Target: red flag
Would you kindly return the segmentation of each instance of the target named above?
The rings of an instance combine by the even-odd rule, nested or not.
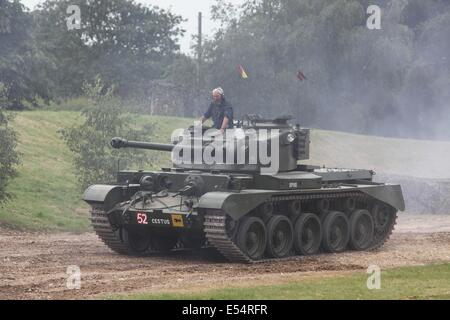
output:
[[[303,81],[307,79],[305,76],[302,72],[302,71],[299,70],[297,73],[297,78],[301,81]]]

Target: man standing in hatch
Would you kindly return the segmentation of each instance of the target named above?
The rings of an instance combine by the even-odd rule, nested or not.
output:
[[[212,91],[212,98],[213,100],[204,114],[201,119],[201,122],[204,123],[207,119],[212,118],[213,123],[213,127],[219,130],[223,133],[225,129],[233,127],[233,109],[231,105],[225,98],[223,89],[219,87]]]

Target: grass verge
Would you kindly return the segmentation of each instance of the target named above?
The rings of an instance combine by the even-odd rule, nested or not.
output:
[[[250,287],[217,289],[205,291],[193,292],[188,294],[168,292],[164,293],[146,293],[131,295],[119,295],[107,297],[111,299],[145,299],[168,300],[186,299],[215,300],[247,300],[286,299],[291,300],[314,299],[347,299],[351,300],[364,299],[450,299],[450,264],[442,264],[440,265],[432,265],[396,268],[381,271],[381,288],[372,290],[367,289],[367,280],[370,275],[362,272],[322,279],[318,278],[304,280],[287,284],[264,286],[254,286]]]

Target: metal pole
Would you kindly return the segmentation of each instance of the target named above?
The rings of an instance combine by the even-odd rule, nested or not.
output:
[[[195,113],[198,111],[198,107],[201,103],[202,73],[201,71],[202,67],[202,12],[198,12],[198,30],[196,54],[197,56],[197,76],[195,80],[197,82],[195,83],[194,104],[195,105],[192,109],[192,112]]]
[[[198,67],[198,71],[197,69],[198,75],[197,81],[198,85],[198,91],[200,91],[201,85],[201,75],[202,55],[202,12],[199,12],[198,15],[198,42],[197,49]]]

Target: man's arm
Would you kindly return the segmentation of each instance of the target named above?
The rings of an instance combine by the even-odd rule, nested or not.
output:
[[[229,120],[227,116],[225,116],[222,123],[220,130],[223,132],[224,130],[228,128]]]
[[[229,127],[229,123],[230,119],[233,119],[233,109],[231,105],[229,104],[226,106],[225,107],[224,118],[220,129],[222,132]]]
[[[211,110],[212,106],[210,105],[207,110],[204,114],[200,119],[200,120],[202,124],[211,117],[212,110],[211,112]]]

